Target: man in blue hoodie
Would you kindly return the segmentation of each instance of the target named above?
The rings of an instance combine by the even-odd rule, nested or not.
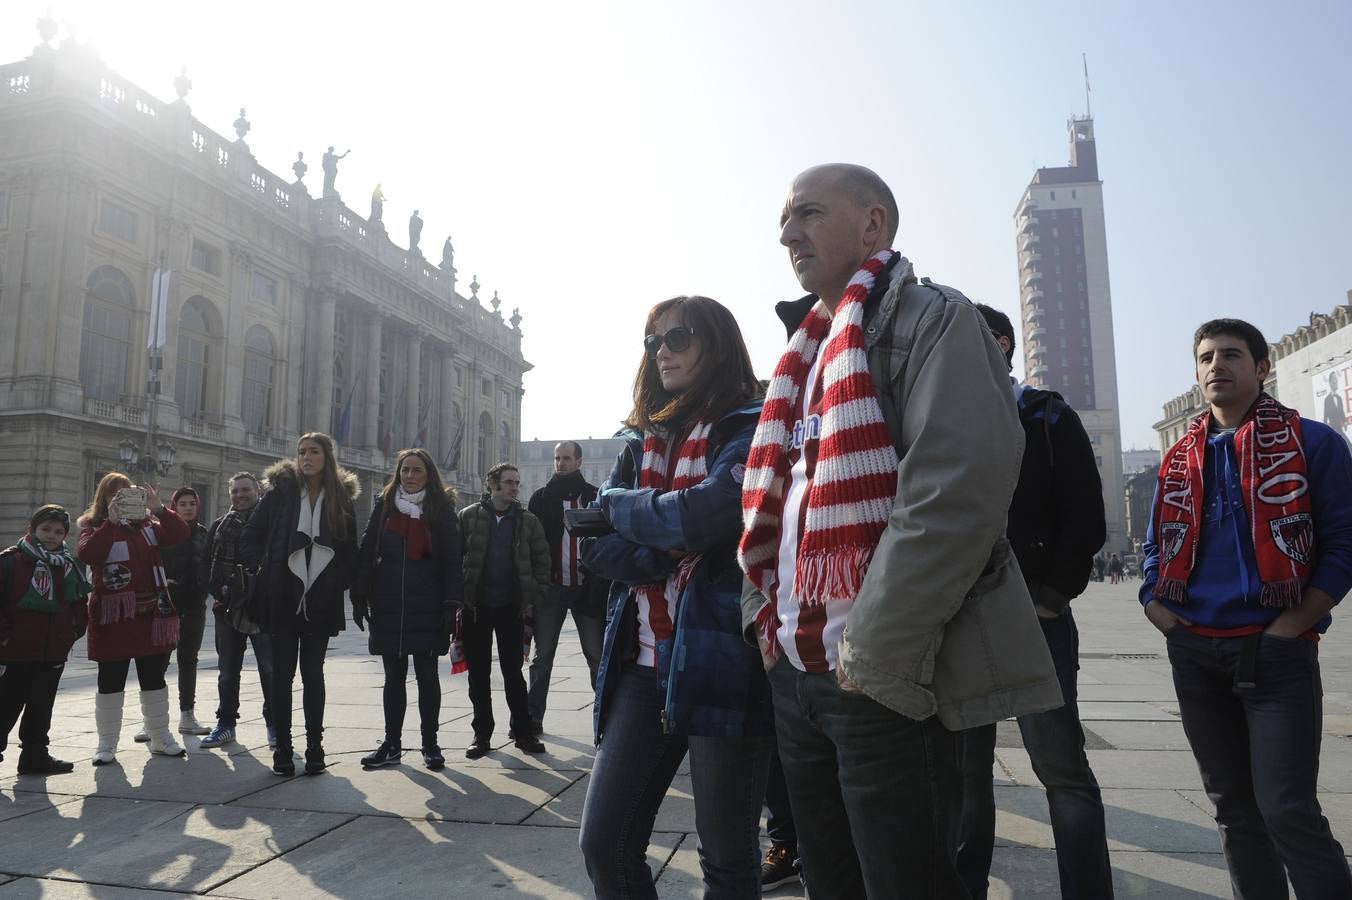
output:
[[[1194,335],[1195,376],[1210,407],[1163,457],[1147,540],[1141,599],[1147,618],[1165,635],[1183,724],[1216,816],[1236,898],[1286,898],[1288,877],[1299,898],[1352,898],[1352,873],[1316,798],[1323,699],[1316,650],[1333,608],[1352,586],[1352,456],[1338,433],[1281,405],[1261,389],[1272,367],[1267,343],[1257,328],[1241,320],[1217,319],[1203,324]]]

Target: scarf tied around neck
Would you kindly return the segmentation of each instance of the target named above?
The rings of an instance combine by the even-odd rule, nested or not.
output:
[[[18,602],[18,608],[34,612],[55,613],[63,611],[70,603],[86,597],[91,591],[91,587],[84,574],[84,566],[73,560],[64,544],[59,550],[51,551],[29,535],[25,535],[17,545],[21,553],[34,561],[34,570],[27,589]]]

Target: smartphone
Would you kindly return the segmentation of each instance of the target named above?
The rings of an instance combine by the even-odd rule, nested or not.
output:
[[[150,516],[147,504],[148,498],[147,492],[144,488],[133,486],[119,490],[115,496],[120,516],[130,521],[142,521]]]

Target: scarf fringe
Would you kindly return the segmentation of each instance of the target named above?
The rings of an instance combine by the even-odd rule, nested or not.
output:
[[[1154,596],[1180,605],[1186,604],[1187,600],[1186,582],[1172,578],[1160,578],[1154,589]]]
[[[158,647],[171,647],[177,645],[180,635],[180,621],[177,615],[154,615],[151,630],[151,644]]]
[[[855,600],[861,588],[864,576],[873,557],[875,547],[856,546],[838,546],[801,554],[795,569],[794,594],[810,606],[820,606],[831,600]]]
[[[100,625],[107,625],[133,618],[136,612],[137,598],[134,591],[126,591],[115,594],[98,596],[99,614],[97,620]]]
[[[1303,597],[1303,588],[1300,581],[1293,579],[1281,582],[1265,583],[1262,590],[1260,602],[1263,606],[1283,608],[1292,608],[1300,605]]]

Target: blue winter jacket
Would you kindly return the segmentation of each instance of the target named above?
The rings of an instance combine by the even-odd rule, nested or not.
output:
[[[583,542],[583,562],[588,570],[613,582],[608,602],[607,627],[597,673],[594,720],[597,743],[603,736],[608,706],[624,664],[635,657],[637,630],[633,586],[665,580],[677,565],[667,551],[675,549],[704,552],[673,612],[673,636],[656,646],[658,692],[653,703],[667,733],[706,736],[762,736],[774,733],[769,686],[758,651],[742,638],[740,600],[743,578],[735,555],[742,528],[741,497],[742,476],[760,410],[758,401],[727,414],[714,427],[709,442],[708,475],[699,485],[679,491],[634,488],[642,460],[642,436],[632,430],[596,503],[607,512],[616,532]]]
[[[1283,610],[1259,603],[1262,587],[1242,493],[1232,431],[1214,433],[1208,436],[1204,468],[1203,519],[1196,562],[1188,584],[1186,605],[1160,600],[1167,608],[1197,625],[1218,630],[1269,625]],[[1307,463],[1314,527],[1314,565],[1307,585],[1327,592],[1337,603],[1352,587],[1352,456],[1344,437],[1323,424],[1302,417],[1301,425]],[[1146,558],[1139,598],[1143,606],[1153,599],[1153,588],[1158,579],[1159,557],[1156,535],[1159,498],[1157,485],[1150,524],[1144,546]],[[1327,630],[1332,616],[1326,616],[1314,627],[1320,634]]]

